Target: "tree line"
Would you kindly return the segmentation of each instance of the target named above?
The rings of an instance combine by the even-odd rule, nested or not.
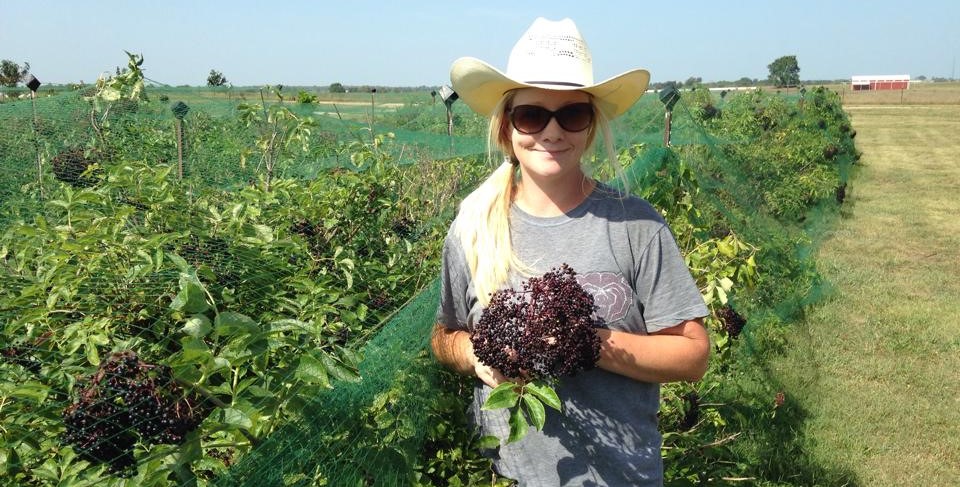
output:
[[[769,74],[765,80],[755,78],[743,77],[733,81],[716,81],[705,84],[716,87],[771,85],[778,88],[795,87],[801,85],[799,64],[795,55],[786,55],[776,59],[767,66]],[[327,88],[330,93],[344,93],[411,92],[435,90],[438,86],[426,86],[404,87],[373,85],[345,85],[339,82],[333,82]],[[0,86],[14,87],[25,80],[31,65],[26,62],[21,64],[5,59],[0,62]],[[650,83],[650,89],[659,90],[671,87],[677,89],[705,85],[701,77],[690,77],[684,81],[667,81]],[[229,83],[223,73],[212,68],[206,80],[206,85],[215,87],[224,86]],[[949,79],[934,77],[932,81],[949,81]],[[918,80],[926,80],[927,76],[918,76]],[[839,80],[813,80],[820,81],[834,82]]]

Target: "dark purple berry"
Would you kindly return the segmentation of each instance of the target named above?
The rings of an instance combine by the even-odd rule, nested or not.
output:
[[[483,363],[499,370],[508,377],[551,378],[572,375],[594,367],[599,358],[600,342],[594,328],[600,324],[594,315],[596,308],[593,298],[577,281],[575,271],[565,264],[538,277],[533,277],[522,283],[520,290],[506,289],[495,292],[477,324],[471,338],[476,356]]]
[[[718,317],[722,323],[727,334],[732,338],[737,338],[746,324],[746,320],[731,307],[727,304],[717,312]]]
[[[176,444],[183,441],[186,434],[196,428],[203,419],[197,398],[184,392],[174,380],[170,368],[141,362],[134,351],[115,352],[102,363],[80,391],[77,400],[64,410],[63,417],[66,428],[63,441],[73,446],[80,456],[94,463],[107,463],[112,474],[122,477],[128,477],[136,474],[134,447],[138,440],[146,445],[162,443]]]

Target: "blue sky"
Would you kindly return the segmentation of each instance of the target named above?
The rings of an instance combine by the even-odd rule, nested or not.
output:
[[[857,74],[905,74],[930,77],[960,77],[960,3],[955,0],[907,0],[709,1],[574,1],[532,2],[489,0],[479,1],[277,1],[270,2],[236,1],[0,0],[0,58],[29,63],[36,77],[46,83],[88,82],[127,63],[124,50],[144,54],[144,72],[149,79],[172,85],[203,85],[211,68],[222,72],[233,85],[328,85],[336,81],[347,85],[432,86],[447,83],[450,63],[459,56],[475,56],[503,69],[513,43],[537,16],[574,19],[593,53],[596,79],[602,79],[638,66],[648,69],[654,82],[700,77],[705,81],[767,78],[769,63],[783,55],[797,55],[801,79],[841,79]]]

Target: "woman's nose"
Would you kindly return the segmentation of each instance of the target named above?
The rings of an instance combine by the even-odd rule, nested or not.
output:
[[[562,138],[565,133],[565,131],[560,125],[556,118],[557,117],[551,117],[546,126],[541,133],[541,137],[552,140]]]

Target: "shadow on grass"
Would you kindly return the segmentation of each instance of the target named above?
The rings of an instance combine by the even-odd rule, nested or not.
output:
[[[863,485],[852,470],[839,464],[830,465],[812,455],[812,448],[817,440],[807,436],[805,424],[809,417],[809,411],[791,393],[770,369],[763,358],[764,353],[779,353],[777,349],[783,342],[778,341],[775,330],[770,336],[756,338],[766,342],[765,352],[757,354],[742,349],[735,366],[724,372],[728,377],[726,389],[718,393],[726,404],[724,414],[732,424],[727,426],[742,432],[732,449],[740,461],[747,465],[745,477],[751,478],[736,485],[777,486],[858,486]]]

